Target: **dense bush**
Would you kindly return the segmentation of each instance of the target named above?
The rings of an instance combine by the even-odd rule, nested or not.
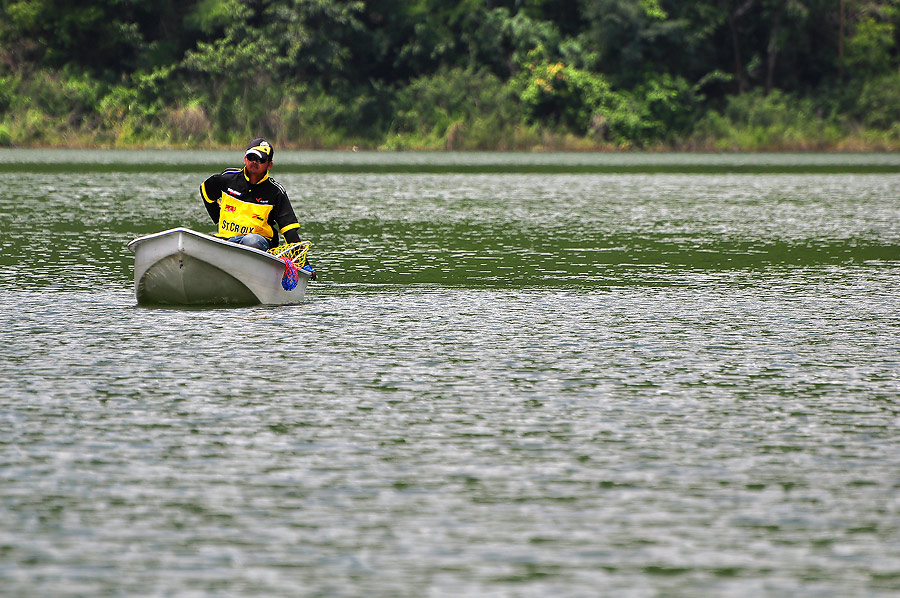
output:
[[[396,93],[393,106],[394,119],[388,132],[387,145],[392,148],[417,147],[459,149],[472,149],[505,148],[512,145],[519,111],[512,93],[496,76],[485,70],[455,68],[441,71],[432,76],[417,78]]]
[[[866,81],[862,84],[853,115],[868,127],[885,130],[889,129],[900,122],[900,74],[892,73]]]
[[[709,112],[698,121],[690,140],[697,146],[726,150],[738,149],[761,150],[771,150],[784,148],[801,149],[826,149],[836,147],[845,134],[838,121],[825,118],[812,99],[792,97],[779,91],[774,91],[767,95],[761,89],[741,95],[729,97],[724,110]]]

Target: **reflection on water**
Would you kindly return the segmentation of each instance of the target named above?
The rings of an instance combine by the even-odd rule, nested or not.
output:
[[[322,276],[297,308],[147,309],[135,307],[128,240],[175,225],[210,231],[197,192],[198,174],[22,172],[0,197],[0,323],[7,341],[0,345],[0,469],[0,582],[10,596],[594,596],[600,587],[615,596],[891,596],[900,591],[896,501],[900,465],[895,432],[900,416],[900,307],[896,290],[900,266],[900,175],[480,174],[283,174]]]

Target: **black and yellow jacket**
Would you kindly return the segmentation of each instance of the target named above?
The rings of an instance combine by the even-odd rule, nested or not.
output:
[[[289,242],[299,242],[299,223],[289,199],[283,187],[267,174],[256,185],[251,185],[243,169],[227,169],[220,174],[213,175],[201,184],[200,189],[204,204],[211,218],[218,226],[217,236],[228,238],[233,236],[254,233],[259,234],[268,239],[271,246],[278,245],[277,230]]]

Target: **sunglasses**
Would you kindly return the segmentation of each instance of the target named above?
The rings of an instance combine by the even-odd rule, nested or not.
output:
[[[268,162],[268,158],[262,157],[260,157],[254,154],[250,154],[245,156],[247,160],[248,160],[252,162],[257,162],[264,163]]]

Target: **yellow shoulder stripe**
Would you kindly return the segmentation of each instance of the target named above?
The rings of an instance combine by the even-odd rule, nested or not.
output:
[[[205,182],[201,184],[201,190],[204,200],[208,203],[212,203],[216,201],[217,200],[211,199],[209,198],[205,187]]]

